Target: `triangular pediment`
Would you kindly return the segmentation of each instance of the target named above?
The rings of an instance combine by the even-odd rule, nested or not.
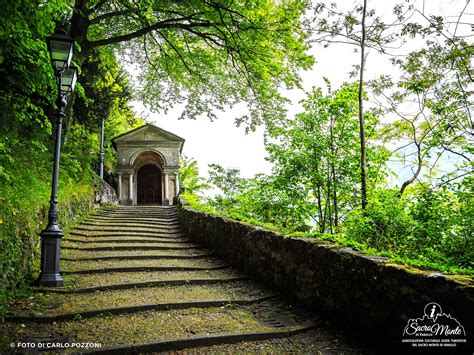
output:
[[[133,130],[118,136],[112,139],[113,145],[118,144],[126,142],[145,142],[149,141],[156,142],[184,142],[184,139],[174,134],[159,127],[150,124],[146,124]]]

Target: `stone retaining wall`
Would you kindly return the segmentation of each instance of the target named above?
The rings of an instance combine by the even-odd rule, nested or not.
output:
[[[470,314],[474,308],[474,287],[467,277],[449,277],[439,273],[423,271],[390,263],[384,258],[365,255],[348,248],[341,248],[331,243],[308,238],[289,238],[277,233],[222,217],[192,210],[187,206],[179,206],[178,211],[185,232],[236,267],[257,279],[278,290],[296,298],[305,305],[323,312],[333,320],[351,327],[369,338],[382,335],[384,341],[389,340],[400,343],[403,331],[409,318],[423,318],[425,305],[430,302],[435,302],[441,305],[444,313],[449,313],[460,322],[471,337],[473,329],[473,320]],[[472,340],[468,340],[472,347]]]

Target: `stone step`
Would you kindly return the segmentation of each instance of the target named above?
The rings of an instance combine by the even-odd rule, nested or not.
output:
[[[106,346],[103,350],[110,351],[120,349],[119,353],[123,354],[131,350],[133,344],[139,344],[137,348],[141,351],[151,350],[149,343],[158,342],[163,343],[163,339],[184,340],[189,348],[192,343],[185,340],[192,337],[202,337],[211,334],[215,337],[228,337],[237,333],[242,341],[242,334],[252,335],[265,333],[269,337],[281,333],[287,336],[296,328],[315,327],[317,323],[305,320],[295,324],[291,322],[287,323],[275,322],[271,324],[262,320],[266,313],[261,313],[260,303],[242,306],[231,304],[219,307],[140,311],[135,313],[112,315],[106,313],[96,317],[84,319],[80,316],[76,316],[74,321],[61,321],[50,324],[29,323],[27,328],[18,323],[17,334],[22,334],[13,338],[13,342],[35,342],[47,340],[51,342],[57,342],[65,337],[71,342],[80,342],[84,339],[91,339]],[[152,349],[159,350],[163,348],[157,347]],[[180,345],[175,343],[175,347]],[[149,344],[146,348],[144,344]]]
[[[124,213],[102,212],[99,211],[91,214],[86,218],[95,219],[104,218],[108,219],[113,218],[118,219],[116,218],[135,219],[147,219],[153,221],[161,220],[165,221],[170,220],[177,220],[179,217],[177,213]]]
[[[116,251],[94,252],[81,252],[80,254],[75,251],[69,255],[62,252],[61,260],[77,262],[82,261],[92,261],[115,260],[147,260],[162,259],[160,260],[173,259],[188,260],[210,258],[215,258],[216,256],[210,252],[200,250],[195,252],[191,251],[175,251],[169,252],[141,251],[140,255],[132,254],[128,251]]]
[[[67,236],[63,238],[62,237],[62,241],[69,241],[71,242],[89,244],[94,243],[119,243],[124,242],[131,243],[153,243],[160,242],[176,244],[187,243],[192,243],[193,240],[185,237],[172,239],[170,238],[166,238],[154,237],[156,238],[148,237],[129,237],[115,238],[111,237],[107,238],[101,237],[77,237]]]
[[[151,214],[144,214],[136,213],[138,214],[118,213],[113,214],[111,213],[98,213],[90,216],[90,218],[97,219],[102,219],[107,220],[114,219],[112,220],[135,219],[145,219],[154,222],[175,222],[178,220],[178,216],[176,215]]]
[[[123,225],[130,224],[143,224],[155,226],[167,226],[180,225],[179,220],[174,218],[162,219],[140,218],[108,218],[102,217],[100,218],[89,218],[83,221],[86,223],[97,224],[116,224],[120,225],[125,224]]]
[[[123,211],[136,211],[140,210],[142,211],[146,210],[163,211],[176,211],[176,206],[171,206],[151,205],[140,205],[136,206],[125,206],[103,207],[98,210],[102,210]]]
[[[111,227],[103,226],[105,227],[82,226],[78,226],[73,229],[73,231],[82,232],[129,232],[142,233],[140,232],[151,233],[177,233],[182,232],[182,228],[160,227],[161,228],[155,227],[147,227],[149,228],[143,227],[138,228],[136,227]]]
[[[129,211],[131,212],[117,210],[109,211],[105,210],[101,210],[91,214],[91,216],[118,216],[135,217],[137,216],[150,218],[151,217],[177,217],[176,211]]]
[[[177,222],[170,223],[168,222],[151,222],[153,221],[145,222],[131,222],[111,221],[101,222],[93,221],[85,221],[81,222],[81,226],[90,228],[93,227],[126,227],[131,228],[129,227],[140,228],[179,228],[181,223]]]
[[[133,266],[102,268],[93,269],[89,268],[89,269],[68,270],[62,271],[62,274],[71,274],[75,275],[90,274],[105,274],[124,272],[161,271],[166,271],[173,272],[178,271],[182,272],[193,271],[204,271],[221,270],[229,267],[226,265],[222,265],[218,266],[207,267],[195,266]]]
[[[174,233],[168,232],[170,233],[156,232],[118,232],[120,231],[114,232],[97,232],[73,231],[68,234],[73,236],[92,237],[102,237],[106,238],[111,237],[148,237],[165,238],[174,239],[186,237],[184,233]]]
[[[132,217],[132,216],[115,217],[107,216],[95,216],[91,215],[84,221],[97,222],[101,222],[105,223],[110,222],[122,222],[120,221],[128,222],[136,222],[141,223],[139,222],[150,223],[161,223],[165,224],[170,223],[179,223],[179,219],[177,217],[169,218],[148,218],[145,216]]]
[[[188,249],[178,250],[140,250],[139,252],[127,250],[116,250],[94,251],[85,251],[63,248],[61,251],[61,259],[64,260],[67,258],[85,259],[90,258],[105,260],[106,258],[127,259],[145,259],[162,258],[166,258],[170,259],[174,257],[179,258],[185,257],[190,258],[197,255],[209,255],[211,254],[210,250],[204,248],[187,250]]]
[[[158,247],[163,247],[179,249],[187,249],[185,248],[193,249],[198,247],[201,248],[202,246],[192,241],[182,242],[181,239],[177,241],[175,239],[157,238],[154,240],[148,240],[144,241],[142,240],[134,241],[130,238],[118,239],[106,238],[102,238],[101,242],[92,242],[74,241],[67,239],[63,239],[61,245],[66,247],[83,249],[81,248],[109,247],[113,247],[115,246],[124,247],[128,246],[133,247],[143,247],[145,248],[157,246]]]
[[[153,243],[131,243],[123,242],[115,243],[93,244],[85,246],[75,243],[70,243],[66,242],[61,245],[62,248],[70,250],[87,251],[99,251],[122,250],[132,250],[136,251],[153,250],[181,250],[202,249],[203,247],[199,245],[195,244],[183,244]]]
[[[181,302],[189,302],[203,300],[236,299],[261,298],[273,295],[272,291],[263,289],[251,281],[236,281],[207,284],[194,284],[190,283],[174,286],[169,285],[139,288],[118,289],[92,293],[76,293],[73,288],[80,290],[85,288],[114,285],[113,283],[101,284],[100,279],[93,279],[94,275],[84,275],[80,278],[93,277],[78,284],[68,286],[69,293],[35,293],[29,301],[29,306],[19,310],[12,315],[21,317],[37,315],[48,316],[107,308],[158,303]],[[184,274],[182,279],[199,280],[225,279],[224,272],[214,271],[209,275],[202,272],[177,273],[161,273],[162,282],[173,280],[172,275]],[[132,276],[122,279],[115,279],[116,284],[126,284]],[[146,279],[146,273],[137,273],[140,280]],[[158,273],[152,273],[152,281],[161,281],[154,276]],[[67,275],[64,281],[71,283]],[[228,272],[227,278],[234,277]]]
[[[103,207],[103,209],[111,209],[130,210],[142,210],[146,209],[165,210],[172,210],[176,211],[176,206],[165,206],[154,204],[152,205],[145,205],[125,206]]]
[[[65,285],[67,289],[78,289],[94,287],[142,282],[155,281],[155,282],[171,280],[186,280],[191,281],[195,279],[210,279],[240,277],[246,276],[237,271],[229,268],[222,268],[224,269],[204,270],[172,271],[144,271],[122,272],[110,272],[105,276],[100,273],[93,273],[77,275],[71,274],[64,274]],[[174,300],[187,300],[186,297],[182,298],[181,295],[177,294],[179,297]]]
[[[222,261],[209,259],[189,259],[191,260],[183,259],[145,259],[127,260],[123,260],[111,260],[89,261],[71,261],[61,260],[61,271],[67,271],[72,272],[76,270],[94,269],[115,268],[138,267],[144,268],[165,267],[193,267],[210,268],[228,265]]]
[[[148,311],[156,311],[179,310],[191,308],[202,308],[223,307],[231,305],[234,306],[248,305],[266,300],[274,296],[259,298],[237,299],[200,300],[196,301],[159,303],[136,304],[125,306],[105,308],[89,310],[82,310],[74,312],[51,315],[41,315],[39,314],[31,316],[17,316],[5,317],[8,321],[18,322],[53,323],[78,319],[82,319],[118,315]]]
[[[246,280],[249,278],[245,276],[240,276],[236,277],[211,278],[191,279],[185,279],[165,280],[151,281],[137,282],[122,284],[104,285],[86,288],[80,288],[70,289],[62,287],[60,288],[51,288],[47,289],[43,288],[34,288],[34,291],[50,293],[71,294],[88,294],[107,291],[118,290],[123,290],[144,288],[172,286],[195,285],[208,285],[230,283],[238,281]]]
[[[326,351],[327,354],[344,354],[348,353],[361,354],[365,352],[354,351],[352,346],[339,346],[339,339],[325,334],[320,335],[319,323],[288,327],[281,328],[277,330],[253,332],[230,333],[220,334],[210,334],[202,336],[190,336],[186,338],[176,339],[159,340],[154,342],[140,343],[136,343],[101,349],[94,349],[88,352],[90,354],[116,354],[121,355],[127,353],[160,353],[169,352],[174,353],[182,350],[184,354],[209,353],[242,353],[242,349],[247,349],[245,353],[293,353],[295,348],[301,348],[298,352],[309,353],[321,353],[320,349],[330,350],[331,352]],[[301,350],[308,349],[307,335],[301,340],[292,340],[300,334],[309,334],[313,332],[310,336],[312,341],[311,344],[315,349],[311,352]],[[262,344],[266,341],[267,345],[264,349],[267,351],[262,351]],[[233,347],[234,350],[229,350],[233,344],[238,345]],[[278,346],[270,346],[278,341]],[[248,348],[253,345],[253,346],[249,352]]]

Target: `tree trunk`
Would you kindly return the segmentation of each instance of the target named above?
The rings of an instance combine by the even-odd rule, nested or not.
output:
[[[334,217],[334,221],[335,229],[337,230],[339,224],[338,217],[338,204],[336,186],[336,177],[335,166],[333,162],[331,167],[333,186],[332,190],[333,196],[333,201]]]
[[[76,55],[81,65],[88,56],[90,52],[87,39],[87,34],[90,22],[88,16],[86,15],[87,11],[85,7],[87,0],[76,0],[74,7],[73,14],[71,20],[71,26],[69,34],[74,41],[78,44],[80,48],[79,52],[76,51]]]
[[[417,143],[415,137],[415,144],[417,148],[417,161],[418,159],[417,166],[417,170],[414,172],[412,177],[404,182],[401,187],[399,191],[398,196],[401,198],[405,190],[410,184],[414,182],[419,175],[421,171],[423,163],[421,155],[421,143]]]
[[[319,224],[320,232],[323,233],[324,233],[325,227],[325,223],[323,214],[322,203],[321,189],[321,185],[318,181],[317,189],[318,207],[319,220]]]
[[[331,180],[329,168],[328,166],[327,185],[328,192],[327,195],[327,201],[326,206],[327,204],[328,214],[329,230],[332,235],[333,233],[333,216],[331,202],[331,197],[330,199],[331,193]]]
[[[331,116],[330,127],[330,146],[331,158],[329,163],[330,169],[330,178],[332,181],[332,196],[329,192],[328,196],[329,200],[332,197],[332,201],[334,216],[334,226],[337,231],[338,225],[338,209],[337,200],[336,183],[335,162],[334,162],[337,156],[337,152],[334,146],[334,135],[333,130],[335,122],[336,117]]]
[[[365,45],[366,35],[365,20],[366,16],[367,0],[364,0],[363,4],[362,23],[362,33],[360,45],[361,52],[360,61],[359,93],[358,97],[359,103],[359,118],[360,140],[361,151],[360,154],[361,182],[361,203],[362,209],[365,209],[367,205],[367,195],[366,172],[366,153],[365,132],[364,121],[363,98],[363,76],[365,65]]]

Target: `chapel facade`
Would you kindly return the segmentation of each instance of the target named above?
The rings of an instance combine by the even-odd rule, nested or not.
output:
[[[159,127],[150,124],[146,124],[133,130],[113,138],[112,143],[117,155],[116,178],[117,194],[121,205],[172,205],[179,193],[179,160],[185,140],[178,136]]]

